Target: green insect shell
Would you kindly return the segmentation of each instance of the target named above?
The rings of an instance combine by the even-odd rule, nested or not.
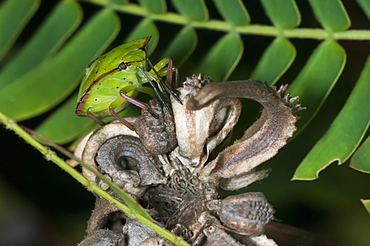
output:
[[[148,82],[148,78],[158,83],[159,79],[153,70],[147,71],[147,56],[145,48],[151,37],[137,39],[117,47],[93,61],[86,70],[86,73],[81,83],[76,110],[77,116],[87,116],[88,112],[99,118],[111,115],[108,108],[112,108],[117,113],[122,111],[130,104],[120,94],[121,92],[134,99],[139,91],[155,97],[154,89],[142,85]],[[153,67],[161,77],[167,75],[168,58],[165,58]]]

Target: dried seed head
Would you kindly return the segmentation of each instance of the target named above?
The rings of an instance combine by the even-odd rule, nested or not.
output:
[[[207,245],[212,246],[240,246],[244,245],[235,240],[231,235],[227,233],[222,229],[215,225],[213,227],[213,225],[206,228],[205,227],[204,233],[207,237]]]
[[[148,150],[153,154],[158,155],[168,153],[174,149],[177,145],[177,141],[173,116],[171,114],[168,110],[164,110],[158,100],[152,100],[149,102],[151,111],[150,113],[149,110],[145,109],[142,110],[141,115],[135,123],[134,125],[136,133],[138,134],[141,141]],[[152,116],[154,112],[157,117]]]
[[[295,105],[289,95],[284,95],[286,86],[281,87],[277,92],[275,88],[270,88],[267,84],[256,80],[246,80],[244,81],[235,81],[215,83],[209,84],[205,86],[193,97],[188,100],[186,104],[187,109],[196,110],[201,110],[224,98],[245,98],[254,100],[261,104],[264,108],[261,117],[250,127],[245,132],[242,138],[238,140],[231,146],[227,148],[218,155],[216,159],[206,165],[203,171],[203,176],[212,175],[221,178],[230,178],[241,175],[250,171],[265,161],[276,155],[277,151],[286,144],[287,139],[291,137],[296,129],[295,122],[298,120],[294,113],[301,109],[300,105]]]
[[[95,159],[98,166],[98,170],[105,174],[109,175],[115,183],[122,187],[127,183],[134,187],[157,184],[165,182],[166,178],[158,165],[158,158],[152,154],[145,148],[137,137],[124,135],[120,135],[115,137],[114,137],[107,140],[101,145],[96,155]]]
[[[205,78],[203,74],[195,75],[194,73],[191,77],[187,77],[184,83],[183,84],[183,90],[184,90],[183,94],[186,95],[191,96],[195,96],[199,90],[205,86],[206,85],[211,83],[212,82],[210,78],[208,77]]]
[[[173,102],[172,105],[174,114],[178,147],[175,151],[175,156],[179,158],[184,165],[190,168],[195,168],[201,166],[207,161],[209,154],[226,136],[232,129],[239,117],[241,109],[241,105],[238,99],[224,99],[215,101],[208,106],[196,111],[186,109],[188,99],[202,90],[202,87],[210,83],[209,79],[200,74],[187,78],[184,84],[184,88],[179,89],[180,95],[183,105],[178,104]]]
[[[137,137],[137,134],[133,131],[129,129],[121,123],[111,123],[102,127],[86,136],[83,141],[81,141],[77,147],[75,154],[77,157],[81,159],[84,163],[89,165],[94,168],[97,169],[95,158],[97,152],[101,145],[107,140],[113,137],[120,135],[124,135],[133,136]],[[97,182],[95,174],[84,168],[83,169],[83,175],[88,179],[93,182]],[[130,123],[134,122],[137,118],[132,117],[130,118],[126,118]]]
[[[222,200],[220,211],[220,219],[224,225],[228,227],[236,230],[240,234],[251,236],[255,236],[260,235],[264,232],[264,226],[273,218],[274,210],[268,202],[263,194],[259,192],[248,192],[250,193],[239,194],[241,195],[230,196]]]
[[[155,101],[151,101],[151,113],[143,109],[142,116],[132,121],[138,134],[119,124],[108,124],[92,134],[84,145],[78,152],[82,159],[98,169],[118,184],[123,184],[123,188],[141,201],[146,202],[151,209],[154,219],[166,225],[166,228],[183,237],[194,245],[263,245],[276,245],[262,234],[266,224],[273,218],[274,210],[262,193],[254,192],[237,195],[218,200],[218,187],[233,190],[244,187],[255,181],[267,176],[268,171],[255,171],[255,167],[274,156],[296,129],[295,124],[297,118],[294,114],[303,107],[293,104],[297,97],[291,98],[286,92],[286,84],[278,89],[260,81],[252,80],[212,83],[209,79],[200,74],[185,79],[184,88],[179,88],[179,96],[184,105],[172,101],[173,117]],[[208,161],[210,152],[223,141],[239,119],[241,107],[238,97],[251,99],[260,103],[264,108],[261,116],[251,127],[247,129],[242,137],[220,153],[213,161]],[[128,230],[137,226],[136,221],[128,221],[126,226],[127,230],[123,234],[136,238],[136,229]],[[145,242],[138,240],[137,245],[164,245],[160,238],[151,237]],[[106,210],[106,208],[97,204],[92,217],[104,220],[106,214],[95,210]],[[99,221],[90,224],[89,228],[99,228]],[[110,211],[116,211],[115,207],[107,206]],[[90,180],[96,181],[93,175]],[[158,117],[152,117],[154,112]]]

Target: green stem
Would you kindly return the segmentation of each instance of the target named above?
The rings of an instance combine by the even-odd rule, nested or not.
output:
[[[274,26],[260,25],[255,24],[235,27],[227,22],[220,20],[210,20],[202,22],[197,22],[189,20],[185,17],[177,13],[169,12],[158,14],[149,13],[148,11],[139,5],[135,4],[129,4],[121,5],[108,3],[107,0],[91,0],[89,1],[100,5],[107,6],[115,10],[129,14],[141,16],[156,21],[160,21],[167,22],[172,24],[187,25],[191,26],[195,28],[209,29],[226,32],[230,32],[230,30],[234,30],[239,34],[270,36],[275,37],[279,35],[285,36],[287,38],[314,39],[326,39],[330,37],[337,40],[370,40],[370,30],[349,30],[331,33],[324,29],[304,28],[298,28],[286,30],[280,30]]]
[[[4,124],[6,128],[12,130],[22,138],[29,144],[34,147],[43,154],[46,159],[53,162],[86,187],[87,189],[104,198],[113,204],[124,212],[129,216],[136,219],[148,227],[177,245],[188,246],[188,244],[181,238],[176,236],[165,229],[154,223],[150,221],[142,215],[135,213],[125,205],[120,202],[103,190],[97,185],[95,183],[88,180],[81,174],[55,154],[55,152],[46,147],[41,144],[30,135],[24,130],[13,120],[6,116],[0,112],[0,123]]]

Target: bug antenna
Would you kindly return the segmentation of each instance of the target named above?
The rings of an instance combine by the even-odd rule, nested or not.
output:
[[[181,104],[183,104],[182,103],[176,92],[170,88],[168,84],[172,82],[172,71],[173,65],[172,59],[169,59],[168,57],[168,69],[169,67],[167,76],[168,78],[166,82],[169,82],[167,83],[165,83],[162,79],[159,74],[154,67],[150,60],[147,57],[147,61],[150,67],[154,72],[159,79],[159,84],[162,89],[163,90],[167,91],[167,93],[171,94],[175,99],[175,100]],[[178,72],[176,67],[176,80],[178,77]],[[176,83],[177,85],[177,80]]]
[[[146,72],[141,69],[140,67],[136,67],[144,76],[148,81],[153,89],[162,105],[171,113],[173,112],[167,104],[163,96],[163,93],[160,92],[155,84],[149,77],[146,73]]]
[[[50,146],[53,147],[59,151],[64,154],[68,157],[77,161],[78,162],[80,162],[80,160],[76,157],[69,151],[60,145],[47,138],[39,133],[35,131],[34,131],[27,127],[23,125],[20,125],[21,128],[29,134],[40,139],[45,143]]]
[[[150,68],[153,70],[159,81],[158,80],[158,85],[163,94],[163,91],[165,91],[169,92],[167,88],[165,88],[169,86],[165,83],[164,82],[158,72],[154,67],[150,60],[147,57],[146,59],[148,63]]]

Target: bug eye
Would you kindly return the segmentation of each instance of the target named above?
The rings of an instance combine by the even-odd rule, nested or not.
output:
[[[127,67],[127,65],[123,62],[118,65],[120,66],[118,66],[120,70],[125,70]]]

